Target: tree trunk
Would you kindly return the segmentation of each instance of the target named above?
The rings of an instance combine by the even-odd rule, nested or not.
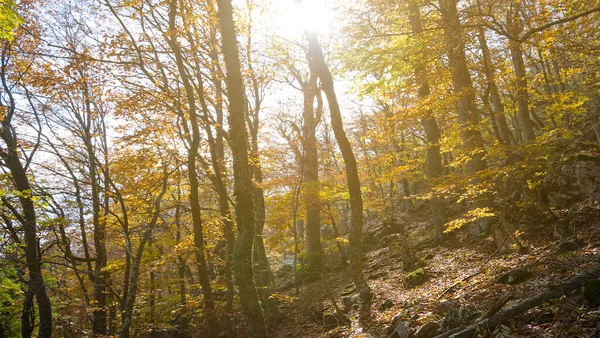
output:
[[[525,142],[531,141],[535,139],[535,134],[533,130],[533,123],[531,120],[529,110],[529,96],[527,90],[527,86],[526,71],[523,58],[523,53],[520,42],[511,40],[509,43],[510,45],[510,52],[515,74],[516,96],[519,122],[521,127],[522,137]]]
[[[306,209],[306,241],[307,273],[311,279],[320,278],[322,269],[322,257],[321,238],[319,185],[318,164],[318,145],[316,135],[316,130],[318,122],[315,117],[314,104],[317,89],[317,78],[315,74],[311,74],[308,82],[301,83],[303,94],[303,148],[304,152],[303,157],[303,189],[304,201]]]
[[[24,236],[23,241],[27,268],[29,272],[29,286],[36,298],[39,311],[39,321],[38,338],[50,338],[52,331],[52,313],[51,302],[46,290],[41,269],[41,257],[38,245],[37,226],[37,218],[34,204],[32,200],[32,189],[25,169],[19,157],[19,147],[16,134],[11,123],[15,112],[15,104],[10,88],[7,83],[7,73],[6,68],[8,60],[7,49],[3,49],[2,53],[0,75],[3,88],[8,97],[9,104],[1,119],[0,137],[5,142],[5,148],[0,150],[0,157],[10,172],[15,189],[19,192],[19,200],[22,210],[21,220]]]
[[[426,134],[427,146],[427,174],[430,179],[435,179],[443,176],[443,165],[440,150],[440,131],[432,110],[427,109],[421,119],[422,125]],[[447,213],[444,201],[438,196],[434,194],[430,202],[434,232],[434,244],[439,245],[442,241],[444,226],[447,220]],[[417,61],[414,67],[415,81],[418,88],[418,94],[420,99],[425,101],[430,94],[430,89],[428,79],[428,72],[424,63],[425,57],[425,50],[420,50]],[[421,36],[423,29],[419,6],[416,1],[409,1],[409,18],[412,30],[417,37]]]
[[[362,234],[363,222],[363,202],[360,188],[360,184],[356,159],[350,143],[343,128],[343,123],[331,73],[324,59],[320,44],[315,33],[307,31],[305,31],[305,35],[308,40],[308,61],[311,68],[318,76],[321,80],[322,88],[326,95],[329,104],[331,119],[331,124],[334,134],[343,157],[346,169],[347,183],[349,191],[352,220],[350,230],[349,240],[350,252],[350,269],[353,281],[360,294],[361,300],[367,309],[372,297],[371,290],[364,277],[363,268]]]
[[[478,113],[475,101],[475,92],[473,88],[465,53],[465,46],[463,38],[463,30],[460,21],[457,9],[457,0],[439,0],[441,15],[449,62],[452,73],[452,82],[457,100],[457,106],[460,134],[463,145],[463,152],[469,156],[466,166],[466,171],[470,174],[475,173],[486,168],[485,155],[481,133],[479,128]]]
[[[509,47],[515,75],[516,97],[518,112],[518,117],[524,142],[528,142],[535,139],[535,134],[533,128],[533,122],[531,121],[529,109],[529,97],[527,87],[526,71],[523,56],[521,41],[517,40],[521,32],[520,16],[520,4],[515,1],[515,5],[511,7],[511,13],[507,16],[510,21],[507,26],[509,33],[514,37],[509,40]]]
[[[498,138],[500,143],[508,145],[512,143],[513,139],[508,126],[504,110],[504,106],[501,101],[498,88],[495,81],[494,69],[493,66],[490,52],[487,43],[485,35],[485,31],[482,27],[479,31],[478,38],[482,52],[484,72],[486,77],[487,88],[486,90],[490,97],[492,116],[493,121],[494,121],[498,131]]]
[[[332,211],[331,206],[328,206],[328,212],[330,219],[335,238],[336,245],[340,254],[340,261],[342,266],[346,266],[348,263],[348,259],[346,253],[346,252],[341,241],[337,239],[341,237],[340,236],[339,231],[336,223],[334,215]]]
[[[160,207],[162,199],[167,189],[167,168],[165,164],[161,193],[159,193],[154,202],[154,208],[151,222],[147,226],[145,231],[143,234],[138,247],[136,256],[133,257],[133,265],[130,280],[130,284],[131,288],[125,301],[124,310],[122,314],[122,319],[123,325],[119,337],[122,338],[128,338],[133,318],[133,309],[138,289],[137,287],[139,279],[141,262],[146,244],[151,240],[152,233],[160,215]]]
[[[34,328],[34,294],[30,287],[27,292],[23,301],[23,310],[21,314],[21,330],[22,338],[30,338],[33,332]]]
[[[234,253],[234,268],[242,307],[246,320],[248,337],[266,337],[266,332],[263,312],[253,278],[252,254],[255,225],[255,205],[253,199],[253,183],[251,179],[248,158],[248,136],[245,121],[245,103],[244,86],[241,72],[231,0],[218,0],[218,14],[220,25],[222,49],[227,72],[226,78],[228,87],[229,107],[230,146],[233,158],[234,180],[234,193],[236,200],[236,217],[239,234]]]
[[[192,215],[192,220],[195,249],[195,254],[197,265],[199,281],[203,292],[205,313],[205,322],[210,334],[216,334],[216,324],[214,318],[215,310],[213,295],[209,277],[208,266],[204,249],[203,224],[201,213],[201,207],[199,197],[199,182],[196,170],[196,159],[198,155],[201,136],[197,117],[196,100],[194,93],[194,87],[189,78],[188,70],[185,66],[184,58],[175,33],[173,33],[168,40],[169,45],[175,55],[177,68],[182,81],[185,92],[188,105],[188,117],[191,129],[191,139],[187,156],[188,178],[190,185],[190,207]],[[169,27],[171,31],[176,32],[177,0],[171,0],[169,11]]]

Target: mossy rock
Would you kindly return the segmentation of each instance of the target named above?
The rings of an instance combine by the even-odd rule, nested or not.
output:
[[[413,287],[421,284],[425,282],[429,276],[425,268],[420,267],[406,274],[404,278],[404,282],[407,287]]]

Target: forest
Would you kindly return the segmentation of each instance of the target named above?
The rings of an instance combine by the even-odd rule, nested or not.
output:
[[[600,337],[600,0],[83,0],[0,0],[0,337],[224,338],[301,337],[445,338],[450,337]]]

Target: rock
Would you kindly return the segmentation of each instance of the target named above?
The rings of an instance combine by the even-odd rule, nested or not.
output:
[[[397,326],[402,320],[406,316],[402,313],[398,313],[400,314],[395,315],[392,320],[390,324],[387,329],[387,333],[388,335],[392,334]]]
[[[346,285],[345,285],[342,291],[341,295],[343,296],[347,296],[351,294],[356,291],[356,288],[355,288],[353,283],[351,283]]]
[[[600,203],[600,161],[595,157],[578,160],[575,164],[575,173],[577,181],[577,185],[579,186],[580,190],[592,203]]]
[[[405,275],[404,280],[405,286],[409,288],[419,285],[423,283],[427,280],[428,276],[427,271],[423,268],[418,268]]]
[[[494,279],[494,283],[501,284],[518,284],[524,281],[532,275],[531,272],[526,269],[522,268],[518,268],[507,272],[499,276]]]
[[[551,207],[558,206],[564,207],[583,200],[588,200],[595,203],[600,202],[600,160],[597,155],[597,148],[587,146],[583,144],[576,144],[569,150],[560,156],[560,159],[550,165],[551,169],[545,177],[543,182],[544,190],[548,192],[547,196]]]
[[[322,318],[325,329],[330,330],[338,326],[338,321],[335,316],[335,315],[329,313],[325,313]]]
[[[404,321],[400,321],[396,326],[389,337],[387,338],[408,338],[409,336],[409,322]]]
[[[455,299],[451,299],[439,303],[435,305],[434,309],[433,307],[433,312],[438,315],[443,316],[450,311],[454,309],[458,309],[460,306],[459,300]]]
[[[386,271],[381,271],[381,272],[371,275],[370,275],[366,278],[369,280],[379,279],[388,275],[388,272]]]
[[[453,329],[468,324],[472,320],[478,317],[479,313],[472,307],[458,307],[450,310],[442,321],[440,325],[441,331],[445,332]]]
[[[436,256],[432,253],[428,253],[424,258],[424,260],[429,260],[434,258]]]
[[[389,309],[394,306],[394,302],[390,299],[386,299],[381,305],[379,308],[379,311],[384,311]]]
[[[423,325],[417,329],[417,331],[410,337],[413,338],[427,338],[432,337],[436,335],[439,328],[440,328],[440,324],[436,322],[428,322]]]

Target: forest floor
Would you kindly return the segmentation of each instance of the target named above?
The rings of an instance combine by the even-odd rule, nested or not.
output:
[[[421,284],[411,287],[405,286],[405,277],[396,240],[391,236],[379,239],[369,245],[365,261],[365,274],[374,296],[369,318],[359,320],[358,298],[346,269],[329,269],[327,282],[338,302],[351,320],[351,324],[337,325],[331,316],[322,315],[335,312],[324,292],[322,280],[302,285],[297,295],[293,288],[280,293],[282,319],[270,329],[269,336],[278,337],[388,337],[399,321],[406,321],[413,329],[430,322],[440,323],[444,316],[440,304],[451,299],[452,306],[468,308],[475,317],[484,312],[501,297],[512,292],[516,296],[506,304],[505,308],[544,291],[552,284],[559,284],[599,264],[600,260],[600,219],[598,209],[590,211],[588,206],[587,212],[579,218],[578,226],[568,241],[556,241],[552,236],[552,224],[534,234],[524,235],[522,239],[528,250],[527,254],[514,253],[499,255],[491,250],[491,244],[483,240],[472,239],[464,232],[450,240],[440,247],[422,246],[416,253],[423,267],[415,273],[422,278]],[[555,300],[521,314],[505,324],[505,337],[589,337],[600,323],[600,312],[597,304],[592,305],[575,295]],[[494,278],[516,268],[524,268],[532,274],[522,282],[513,285],[496,283]],[[409,232],[425,231],[426,222],[414,222],[408,226]]]

